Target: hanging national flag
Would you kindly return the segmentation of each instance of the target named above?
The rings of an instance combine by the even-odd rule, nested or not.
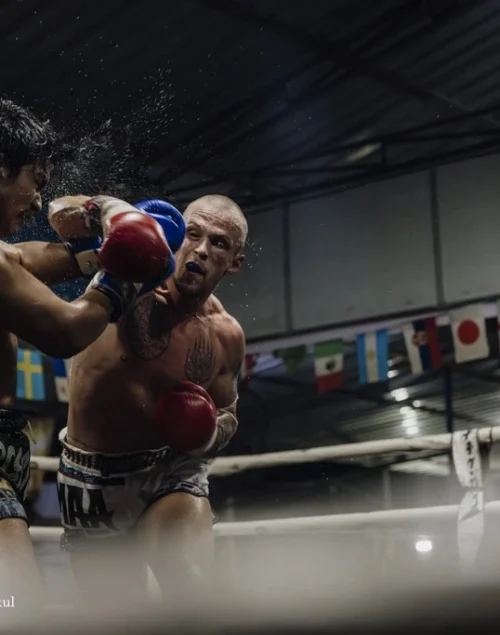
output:
[[[342,383],[343,359],[343,344],[342,340],[328,341],[330,342],[319,343],[315,345],[315,373],[318,393],[321,393],[332,390],[338,389]]]
[[[298,369],[307,357],[307,347],[304,345],[299,345],[297,346],[273,351],[273,356],[282,360],[286,371],[288,372],[292,372]]]
[[[69,387],[68,383],[69,374],[70,360],[60,359],[56,359],[52,359],[52,363],[54,374],[54,379],[57,398],[58,401],[68,403],[69,399]]]
[[[357,353],[360,382],[364,384],[388,380],[388,333],[387,329],[381,329],[374,332],[357,335]]]
[[[454,344],[455,356],[455,362],[460,363],[474,360],[487,358],[490,353],[485,321],[482,305],[471,305],[450,312],[450,322]]]
[[[36,400],[40,401],[45,399],[45,390],[43,368],[42,356],[39,352],[27,349],[19,348],[17,355],[17,384],[16,397],[19,399],[32,400]]]
[[[404,336],[412,373],[416,375],[441,366],[441,355],[439,346],[437,325],[434,317],[416,320],[412,323],[404,327]]]

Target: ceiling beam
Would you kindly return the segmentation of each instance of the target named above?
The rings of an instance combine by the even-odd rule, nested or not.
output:
[[[437,165],[450,164],[466,159],[497,153],[500,149],[500,138],[497,137],[489,141],[463,147],[456,150],[442,152],[438,154],[432,153],[410,160],[391,165],[381,164],[380,168],[372,171],[370,175],[350,175],[343,178],[331,178],[299,187],[289,189],[281,194],[258,198],[254,197],[249,197],[242,203],[248,206],[256,206],[303,200],[307,198],[316,198],[333,193],[340,189],[344,192],[351,188],[363,186],[375,181],[417,172]]]
[[[296,110],[320,96],[327,90],[331,90],[348,76],[346,69],[335,67],[293,99],[289,99],[287,104],[283,109],[251,127],[253,136],[280,121],[285,117],[293,116]],[[213,152],[218,154],[246,140],[247,130],[240,134],[236,128],[237,137],[229,135],[230,127],[226,127],[223,135],[218,128],[212,138],[228,139],[220,145],[214,144],[210,141],[204,140],[209,147],[209,151],[199,154],[194,158],[180,161],[180,168],[176,170],[165,169],[161,177],[162,182],[196,169],[207,161]],[[406,7],[394,7],[384,13],[381,26],[372,25],[372,36],[354,49],[357,55],[361,55],[369,52],[378,41],[388,34],[393,38],[400,26],[401,22],[410,22],[416,5],[412,4],[410,9]],[[411,35],[392,42],[388,47],[377,53],[376,57],[395,52],[402,46],[424,34],[435,30],[438,25],[448,23],[457,13],[456,8],[442,13],[432,24],[418,30]],[[277,87],[270,86],[258,92],[259,98],[256,104],[270,101],[278,88],[283,91],[290,78],[285,78]],[[232,117],[225,113],[225,120],[233,123],[237,122],[237,116],[241,118],[241,111],[236,117],[236,111],[232,110]],[[364,32],[358,30],[350,39],[355,42],[359,39],[363,39]],[[241,102],[252,105],[253,96],[245,96]],[[346,43],[341,40],[336,43],[339,48],[346,48]],[[317,54],[312,64],[317,64],[319,60]],[[163,152],[168,154],[169,150],[164,148]],[[237,103],[231,109],[239,107]],[[266,96],[266,91],[273,91]],[[198,130],[197,138],[202,132]]]
[[[262,15],[249,2],[235,2],[231,0],[199,0],[202,4],[237,19],[242,20],[248,23],[269,29],[309,51],[314,52],[325,60],[329,60],[348,70],[356,76],[368,78],[387,86],[397,93],[440,107],[452,107],[460,111],[474,114],[474,108],[437,90],[425,87],[407,79],[395,71],[385,68],[367,57],[363,57],[348,49],[340,43],[330,40],[318,34],[307,33],[301,26],[285,23],[271,14]],[[454,4],[459,8],[477,6],[476,2],[463,0]],[[490,116],[487,122],[500,128],[500,122]]]

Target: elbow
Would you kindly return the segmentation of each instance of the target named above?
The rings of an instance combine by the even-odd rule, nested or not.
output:
[[[42,345],[37,347],[42,353],[50,357],[55,358],[68,359],[76,355],[85,348],[80,346],[75,342],[61,334],[60,337],[52,342],[46,342]]]
[[[58,357],[65,359],[71,358],[84,350],[88,346],[89,342],[88,337],[84,337],[80,324],[77,324],[75,319],[74,323],[70,322],[62,332],[60,335],[60,339],[56,346],[58,350]]]

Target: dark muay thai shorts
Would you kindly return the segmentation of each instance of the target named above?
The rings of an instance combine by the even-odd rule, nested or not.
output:
[[[0,519],[19,518],[28,522],[27,515],[23,504],[26,498],[30,477],[31,445],[25,429],[29,424],[24,414],[15,411],[0,409]]]
[[[209,492],[208,477],[208,461],[177,452],[168,447],[134,453],[118,454],[106,454],[84,451],[72,446],[64,439],[58,475],[58,490],[61,522],[64,530],[61,545],[64,551],[80,550],[95,545],[94,541],[116,537],[125,537],[133,531],[139,519],[149,506],[158,500],[172,493],[183,492],[199,497],[208,497]]]

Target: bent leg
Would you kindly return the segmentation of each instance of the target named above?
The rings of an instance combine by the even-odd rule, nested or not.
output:
[[[24,431],[28,421],[21,413],[0,409],[0,444],[2,448],[0,463],[0,597],[5,598],[15,597],[15,607],[35,608],[43,602],[41,577],[29,531],[27,517],[23,503],[26,497],[30,476],[30,463],[31,453],[30,442]]]
[[[7,598],[14,597],[16,607],[23,608],[36,608],[43,603],[41,578],[27,522],[21,517],[24,510],[7,483],[3,480],[1,489],[0,504],[0,598]],[[6,501],[4,497],[12,492],[12,501]],[[14,508],[18,509],[17,513]]]
[[[212,563],[214,550],[211,507],[208,499],[183,492],[176,492],[160,498],[148,508],[138,523],[138,538],[159,585],[163,598],[174,606],[193,595],[198,598],[204,591]]]
[[[140,560],[135,543],[119,541],[110,539],[94,545],[98,541],[90,541],[87,549],[69,553],[71,566],[78,595],[77,604],[83,605],[90,611],[115,607],[138,608],[146,603],[147,566],[145,562]]]

